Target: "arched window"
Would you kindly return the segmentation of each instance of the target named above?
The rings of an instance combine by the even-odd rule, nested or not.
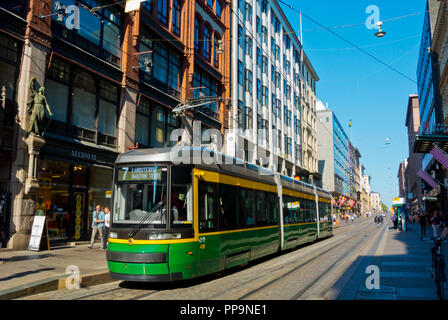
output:
[[[96,122],[96,83],[93,77],[85,72],[79,72],[74,79],[73,92],[72,124],[80,127],[95,130]]]
[[[206,60],[210,61],[211,55],[211,31],[209,27],[210,26],[205,25],[204,28],[204,33],[203,37],[204,43],[204,48],[203,55]]]

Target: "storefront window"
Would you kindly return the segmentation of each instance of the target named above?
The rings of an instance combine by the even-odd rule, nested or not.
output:
[[[47,216],[49,235],[50,241],[65,240],[80,240],[83,236],[88,238],[90,235],[91,223],[91,213],[98,203],[103,207],[111,205],[111,200],[112,168],[73,164],[62,161],[46,159],[39,160],[39,169],[38,180],[39,186],[36,207],[36,214]]]
[[[102,208],[108,205],[111,209],[112,187],[112,178],[113,170],[107,168],[92,166],[89,173],[89,200],[88,221],[87,225],[89,229],[92,222],[92,217],[91,213],[95,210],[96,205],[100,204]]]
[[[47,216],[49,237],[51,241],[69,239],[70,203],[70,169],[68,163],[51,160],[40,160],[40,169],[38,175],[38,180],[39,186],[36,207],[36,214]]]

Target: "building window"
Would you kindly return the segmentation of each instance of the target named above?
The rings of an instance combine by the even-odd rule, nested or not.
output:
[[[263,104],[264,106],[268,106],[268,88],[265,86],[263,86],[262,89],[262,98]]]
[[[245,121],[244,125],[244,129],[248,130],[253,128],[253,120],[252,108],[246,106],[244,109],[244,117]]]
[[[243,84],[243,65],[242,61],[238,60],[238,82],[239,84]]]
[[[248,3],[246,3],[245,6],[245,20],[249,22],[252,22],[252,6]]]
[[[268,1],[266,0],[262,0],[261,5],[261,9],[263,13],[267,13],[268,3]]]
[[[245,54],[251,56],[252,56],[252,39],[251,37],[246,35],[245,40]]]
[[[211,33],[210,29],[206,24],[204,27],[204,35],[203,39],[204,43],[203,55],[206,60],[209,61],[210,61],[211,55]]]
[[[180,0],[173,0],[172,19],[172,27],[173,33],[177,34],[175,35],[180,35],[180,25],[181,13],[181,9]]]
[[[135,143],[137,143],[143,147],[149,147],[149,141],[150,119],[150,104],[147,99],[141,98],[136,110],[135,131]]]
[[[217,0],[216,3],[216,13],[219,18],[223,17],[222,16],[222,13],[224,8],[223,7],[223,3],[222,5],[221,1]]]
[[[267,59],[268,60],[266,56],[264,54],[262,57],[262,72],[266,74],[268,73],[267,69],[268,67],[268,63]]]
[[[119,65],[121,57],[121,38],[122,20],[123,12],[121,8],[117,7],[106,7],[96,11],[94,16],[87,8],[80,7],[76,0],[63,0],[62,5],[75,5],[79,6],[80,22],[81,20],[81,28],[68,33],[63,22],[59,21],[57,15],[53,15],[52,28],[53,33],[66,39],[70,42],[93,54],[98,57],[109,61]],[[92,8],[100,5],[99,1],[87,1],[87,6]]]
[[[200,33],[201,22],[196,16],[195,20],[194,39],[195,50],[196,52],[200,52],[200,44],[199,46]]]
[[[142,2],[141,5],[144,9],[146,9],[149,14],[152,14],[153,6],[153,2],[152,0],[149,0]]]
[[[206,87],[200,90],[194,90],[193,97],[198,99],[201,92],[206,96],[209,97],[218,97],[221,93],[220,83],[216,80],[206,72],[201,69],[197,66],[195,66],[195,72],[193,76],[193,87]],[[194,109],[204,113],[210,116],[215,119],[220,120],[220,108],[219,104],[215,102]]]
[[[245,72],[245,90],[251,94],[252,94],[252,71],[248,69],[246,69]]]
[[[242,40],[243,34],[243,30],[242,26],[238,24],[238,45],[243,48],[243,38]]]
[[[159,0],[157,1],[158,5],[158,18],[160,22],[166,25],[168,24],[168,0]]]
[[[76,126],[92,130],[95,130],[96,120],[96,107],[95,109],[96,101],[96,86],[94,78],[86,72],[79,72],[74,79],[73,96],[72,124]]]
[[[218,51],[219,45],[219,40],[221,40],[218,34],[215,34],[214,39],[214,66],[218,68],[219,66],[219,55],[217,51]]]
[[[263,43],[266,43],[267,45],[267,28],[263,26],[262,27],[261,31],[262,33],[262,39]]]
[[[180,95],[180,86],[182,67],[182,56],[178,51],[169,47],[165,42],[153,41],[152,39],[157,37],[145,29],[141,34],[140,48],[140,52],[153,51],[150,53],[140,55],[140,65],[144,65],[146,59],[150,59],[152,67],[141,67],[139,70],[141,75],[145,81],[175,96]]]
[[[80,138],[94,141],[99,144],[115,145],[117,114],[117,108],[119,100],[119,90],[116,84],[92,74],[85,70],[73,66],[57,58],[53,58],[51,62],[50,68],[47,73],[45,83],[49,105],[52,109],[54,122],[50,126],[49,130],[55,130],[63,134],[75,135]],[[62,123],[71,123],[78,130],[73,130],[65,125],[59,125]]]
[[[152,128],[151,146],[154,147],[163,147],[165,143],[165,114],[161,107],[156,107],[153,112],[152,123]]]

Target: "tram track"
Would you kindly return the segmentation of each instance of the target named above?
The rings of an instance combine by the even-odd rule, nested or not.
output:
[[[342,238],[330,246],[318,251],[314,252],[310,258],[303,262],[286,271],[271,277],[271,279],[260,286],[248,292],[241,296],[231,298],[237,300],[250,299],[250,296],[253,296],[271,286],[279,281],[283,280],[287,277],[320,259],[327,259],[326,254],[332,251],[336,248],[340,247],[341,243],[349,242],[354,239],[359,238],[359,236],[365,233],[365,230],[361,230],[356,233],[352,235],[348,238]],[[317,282],[318,282],[320,278],[318,275],[313,281],[304,287],[291,298],[292,301],[298,298]],[[359,245],[357,242],[355,245],[350,247],[345,253],[344,255],[339,258],[328,268],[324,272],[320,273],[323,274],[331,270],[337,263],[345,258],[351,253],[353,249]],[[375,226],[370,226],[368,232],[375,230]]]
[[[272,287],[303,269],[312,266],[318,262],[344,243],[361,242],[353,240],[369,233],[376,228],[369,219],[335,229],[332,237],[325,239],[269,257],[265,258],[239,270],[225,270],[220,277],[213,275],[192,280],[181,285],[177,283],[173,284],[133,283],[115,281],[110,283],[87,288],[80,288],[85,291],[70,291],[66,290],[57,292],[47,293],[41,299],[94,300],[141,300],[148,299],[152,300],[175,299],[182,297],[182,299],[203,300],[222,299],[226,300],[253,299],[253,297],[260,296],[263,291]],[[356,249],[357,245],[352,245],[323,272],[330,272],[340,262],[349,256],[352,251]],[[318,282],[320,277],[318,276],[292,295],[291,299],[298,299]],[[267,280],[266,275],[271,275]],[[33,299],[33,295],[27,298]],[[35,300],[40,298],[36,295]]]

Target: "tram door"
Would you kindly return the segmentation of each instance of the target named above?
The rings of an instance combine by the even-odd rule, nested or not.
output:
[[[213,233],[219,230],[218,225],[218,210],[217,184],[201,181],[199,181],[198,192],[199,225],[199,233]],[[212,234],[210,235],[200,235],[199,240],[198,271],[198,275],[218,271],[220,267],[220,234]]]

